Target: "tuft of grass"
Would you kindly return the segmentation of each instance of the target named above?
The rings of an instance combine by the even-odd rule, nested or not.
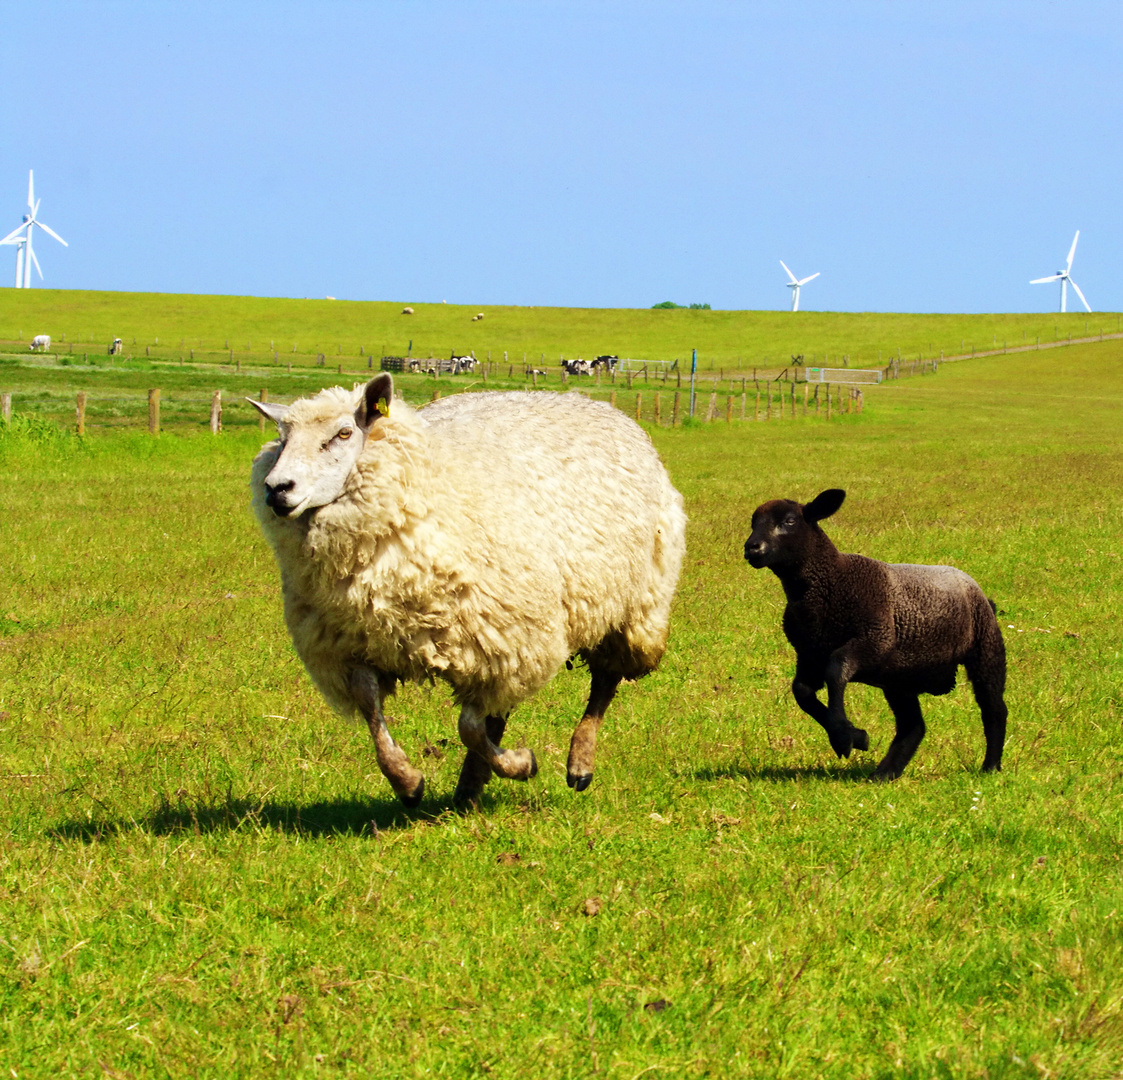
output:
[[[1123,456],[1118,435],[1123,347],[1108,342],[1055,355],[998,356],[868,390],[866,412],[826,422],[714,423],[650,430],[688,504],[688,553],[662,670],[621,691],[606,719],[593,787],[577,796],[564,786],[566,744],[588,689],[583,671],[564,672],[510,717],[509,738],[535,747],[541,772],[529,785],[492,781],[476,814],[458,815],[448,805],[461,758],[451,697],[442,687],[404,687],[391,704],[395,736],[426,774],[428,795],[416,813],[402,810],[379,775],[366,731],[331,717],[294,656],[283,626],[277,572],[248,512],[247,469],[261,436],[248,425],[215,438],[184,428],[158,440],[119,430],[78,441],[20,419],[0,440],[0,1026],[0,1065],[20,1074],[213,1075],[542,1076],[1100,1077],[1117,1075],[1123,1055],[1121,668],[1116,606],[1123,587]],[[929,733],[903,779],[887,786],[866,782],[890,736],[888,711],[877,692],[855,685],[847,698],[856,723],[869,729],[874,752],[836,761],[823,734],[790,700],[792,656],[780,630],[781,588],[740,557],[752,509],[767,497],[807,498],[832,485],[850,492],[829,530],[840,547],[895,561],[955,562],[998,602],[1009,653],[1010,732],[1002,774],[981,776],[982,730],[968,687],[924,704]]]

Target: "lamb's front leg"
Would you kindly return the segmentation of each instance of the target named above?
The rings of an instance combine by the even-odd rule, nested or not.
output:
[[[424,788],[424,779],[419,770],[415,769],[389,733],[382,707],[382,700],[392,692],[395,681],[393,677],[364,668],[354,668],[349,683],[355,702],[365,719],[374,741],[379,768],[405,806],[412,808],[420,803]]]
[[[798,664],[796,678],[793,683],[793,694],[801,708],[819,722],[826,730],[832,748],[838,757],[849,757],[852,750],[868,750],[869,744],[867,732],[852,725],[845,712],[844,699],[845,686],[858,668],[857,661],[845,653],[848,646],[833,652],[822,676],[812,683],[803,677]],[[817,699],[816,692],[825,682],[829,699],[825,706]]]
[[[533,752],[527,748],[513,749],[502,749],[489,738],[486,722],[487,718],[483,711],[471,705],[464,705],[461,709],[458,724],[459,735],[465,747],[483,759],[499,777],[526,781],[537,774],[537,764]]]

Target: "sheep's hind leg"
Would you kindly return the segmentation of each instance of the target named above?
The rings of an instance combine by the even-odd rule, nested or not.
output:
[[[1004,701],[1005,666],[1003,657],[1002,668],[996,672],[983,672],[968,666],[968,674],[976,701],[980,708],[986,742],[986,748],[982,769],[986,772],[1000,771],[1006,732],[1008,711]]]
[[[915,753],[926,731],[917,694],[910,691],[894,690],[884,690],[884,695],[894,715],[896,723],[896,734],[885,756],[876,769],[875,776],[879,779],[890,780],[899,777]]]
[[[467,750],[453,798],[456,805],[468,805],[477,799],[493,774],[492,766],[474,750]],[[498,748],[505,731],[506,721],[504,717],[489,715],[484,722],[488,739]]]
[[[608,706],[614,697],[622,676],[591,668],[592,682],[589,700],[584,714],[573,733],[567,765],[567,785],[579,792],[587,789],[592,782],[594,766],[597,733]]]
[[[480,757],[499,776],[507,779],[528,780],[537,774],[537,763],[533,753],[529,748],[511,749],[502,749],[493,742],[489,736],[486,717],[476,708],[465,704],[461,710],[458,723],[459,735],[466,748]]]
[[[357,668],[352,673],[350,683],[355,702],[365,718],[374,741],[379,768],[405,806],[413,809],[420,803],[424,789],[424,776],[411,765],[407,757],[390,735],[382,708],[382,699],[392,692],[394,685],[393,676],[377,676],[366,668]]]

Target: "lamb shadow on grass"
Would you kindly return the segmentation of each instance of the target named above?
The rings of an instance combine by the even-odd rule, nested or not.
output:
[[[711,781],[721,779],[742,779],[752,782],[789,782],[807,780],[823,780],[835,783],[862,783],[874,780],[876,761],[865,763],[860,761],[841,765],[828,765],[820,764],[804,768],[772,765],[750,766],[734,765],[698,768],[690,774],[699,781]]]
[[[228,797],[221,802],[209,805],[194,805],[184,801],[174,805],[166,803],[141,817],[105,817],[63,822],[46,830],[47,837],[92,843],[133,832],[142,832],[154,835],[232,833],[244,830],[268,830],[311,838],[331,836],[375,836],[382,831],[396,831],[434,822],[451,807],[438,800],[426,800],[416,810],[407,810],[395,799],[340,798],[306,803]]]

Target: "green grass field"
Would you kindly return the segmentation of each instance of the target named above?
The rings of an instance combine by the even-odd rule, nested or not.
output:
[[[26,348],[33,334],[50,333],[55,350],[105,360],[106,345],[115,336],[122,337],[127,355],[169,358],[226,359],[273,363],[310,364],[321,353],[329,365],[370,355],[404,355],[412,344],[412,356],[447,356],[452,349],[499,361],[556,364],[561,356],[591,358],[604,352],[653,360],[687,360],[696,348],[703,370],[784,367],[793,355],[802,354],[812,363],[848,355],[852,366],[879,366],[899,353],[906,359],[997,348],[1119,332],[1123,326],[1118,313],[935,315],[824,312],[579,309],[535,307],[484,307],[411,302],[415,315],[402,315],[403,303],[98,292],[0,289],[0,350],[9,344]],[[472,321],[483,310],[485,319]]]
[[[492,781],[478,813],[459,816],[448,805],[459,765],[454,708],[442,686],[405,688],[392,704],[395,735],[428,778],[420,811],[403,812],[378,772],[367,732],[330,715],[295,658],[283,627],[277,571],[250,515],[246,484],[258,428],[236,424],[214,439],[195,423],[171,424],[161,439],[104,425],[81,441],[26,408],[0,438],[0,1068],[11,1075],[501,1077],[1123,1077],[1123,771],[1118,597],[1123,593],[1122,342],[949,363],[936,375],[871,387],[862,415],[651,430],[690,513],[689,548],[663,669],[619,694],[602,733],[593,787],[578,796],[564,786],[565,749],[587,687],[582,671],[566,672],[511,717],[509,738],[535,747],[541,772],[529,785]],[[968,686],[924,704],[929,733],[903,779],[889,786],[865,782],[892,733],[888,710],[876,692],[854,685],[847,701],[873,748],[842,763],[788,693],[793,658],[780,630],[781,587],[740,556],[753,506],[772,496],[807,498],[832,485],[850,493],[828,530],[840,547],[893,561],[952,562],[974,575],[998,604],[1009,655],[1010,730],[1002,774],[982,777],[983,731]],[[23,386],[28,400],[76,371],[55,366]],[[655,312],[645,318],[721,316],[733,313]],[[154,305],[148,332],[165,334]],[[136,368],[138,394],[152,373]]]

